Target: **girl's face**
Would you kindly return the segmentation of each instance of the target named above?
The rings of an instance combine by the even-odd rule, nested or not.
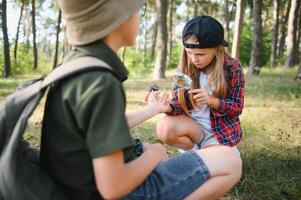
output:
[[[188,60],[193,63],[196,67],[200,69],[204,69],[206,67],[211,63],[213,59],[216,54],[217,48],[185,48]]]

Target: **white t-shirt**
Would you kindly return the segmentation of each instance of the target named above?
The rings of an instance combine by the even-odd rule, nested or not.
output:
[[[199,111],[194,109],[191,114],[192,118],[196,120],[202,127],[207,133],[212,132],[211,128],[210,117],[210,109],[207,105],[203,111]],[[200,72],[199,83],[201,88],[205,87],[207,80],[207,76],[202,72]]]

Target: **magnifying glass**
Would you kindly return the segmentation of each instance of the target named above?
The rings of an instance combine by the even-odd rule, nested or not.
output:
[[[201,112],[205,109],[207,105],[201,105],[197,106],[192,93],[188,93],[188,91],[192,89],[192,79],[188,76],[185,74],[180,72],[176,72],[175,74],[171,76],[170,80],[171,80],[178,90],[178,96],[180,105],[187,114],[190,115],[191,111],[194,109]]]
[[[186,74],[179,72],[177,72],[173,75],[172,75],[170,79],[177,88],[181,88],[183,89],[190,90],[192,87],[192,79],[188,76]]]

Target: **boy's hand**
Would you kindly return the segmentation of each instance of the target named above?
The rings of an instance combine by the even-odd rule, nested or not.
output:
[[[150,92],[147,99],[148,105],[153,107],[154,109],[158,110],[158,113],[166,113],[171,112],[170,101],[169,94],[165,92],[159,91],[155,91],[157,92]]]
[[[144,145],[143,143],[143,147],[144,153],[148,152],[148,153],[153,154],[151,155],[158,159],[159,162],[168,158],[168,156],[166,150],[163,145],[158,143],[154,144],[149,144],[145,143]]]

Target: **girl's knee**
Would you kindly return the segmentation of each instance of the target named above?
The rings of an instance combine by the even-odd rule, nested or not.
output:
[[[171,124],[169,119],[166,117],[159,121],[156,128],[156,132],[159,139],[160,140],[165,143],[171,140],[172,140],[174,129],[173,125]]]

